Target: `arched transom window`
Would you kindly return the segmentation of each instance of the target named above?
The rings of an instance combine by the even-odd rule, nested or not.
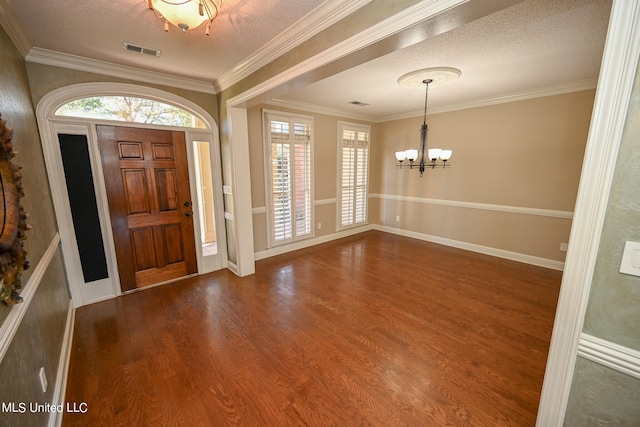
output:
[[[149,99],[127,96],[97,96],[74,100],[63,105],[54,112],[56,116],[76,117],[85,118],[157,125],[197,128],[207,128],[202,119],[179,107]]]

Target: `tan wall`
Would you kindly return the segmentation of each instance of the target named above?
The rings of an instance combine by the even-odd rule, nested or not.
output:
[[[229,125],[231,120],[226,109],[227,101],[237,98],[245,99],[243,107],[252,107],[260,103],[284,95],[291,89],[312,83],[422,40],[426,39],[497,11],[522,0],[507,0],[499,2],[471,2],[442,13],[430,20],[411,26],[352,54],[328,62],[275,87],[270,87],[269,81],[284,73],[287,74],[296,66],[315,56],[321,57],[322,53],[377,24],[416,4],[418,0],[398,0],[394,1],[373,1],[306,41],[220,93],[218,99],[218,106],[220,113],[220,136],[224,184],[234,186],[232,162],[239,161],[232,158],[232,130]],[[229,230],[229,259],[234,262],[236,249],[236,233],[232,229],[235,225],[235,221],[225,221]],[[232,197],[226,197],[225,210],[231,214],[236,214]],[[237,189],[235,197],[242,198],[249,196],[247,188]],[[254,236],[255,252],[262,251],[261,238]],[[246,256],[250,248],[244,242],[239,249]],[[259,88],[262,84],[270,89],[252,91],[252,88]],[[254,229],[260,234],[260,224],[254,224]],[[252,92],[253,99],[246,99],[240,94],[248,96]],[[254,215],[254,221],[260,221],[259,215]],[[255,190],[251,190],[252,198]]]
[[[568,241],[572,219],[553,216],[557,210],[560,214],[573,212],[595,91],[591,90],[485,107],[428,115],[430,145],[453,149],[452,169],[427,170],[421,179],[418,172],[396,168],[394,154],[396,150],[418,147],[421,117],[373,124],[371,149],[369,223],[485,247],[556,261],[563,261],[565,253],[560,250],[560,244]],[[256,253],[267,249],[267,233],[265,203],[262,115],[262,108],[314,116],[315,123],[314,146],[314,189],[316,202],[336,198],[337,148],[337,117],[260,105],[248,110],[252,196],[254,211],[254,243]],[[315,235],[320,238],[336,232],[335,203],[315,205]],[[541,216],[507,212],[511,207],[540,209],[545,210]],[[472,203],[475,208],[440,205],[439,200]],[[491,205],[491,211],[482,208]],[[320,221],[322,230],[316,229]]]
[[[338,121],[370,125],[374,134],[375,124],[356,120],[345,119],[335,116],[299,111],[266,105],[249,108],[248,113],[252,204],[254,209],[259,211],[253,215],[254,231],[254,246],[256,253],[267,249],[267,231],[266,214],[261,212],[266,204],[265,195],[264,148],[262,124],[262,109],[285,112],[314,117],[314,140],[313,157],[314,179],[314,200],[317,202],[314,209],[314,230],[316,237],[325,236],[336,232],[336,207],[335,200],[337,193],[337,155]],[[318,223],[322,223],[322,228],[318,230]]]
[[[381,196],[370,201],[370,221],[381,225],[558,261],[564,260],[564,252],[560,252],[560,243],[568,241],[571,220],[567,219],[446,206],[424,202],[430,199],[563,211],[573,211],[590,120],[595,90],[579,92],[452,112],[428,115],[429,146],[454,149],[450,169],[427,170],[421,179],[418,172],[396,168],[394,152],[402,149],[418,148],[422,117],[386,122],[378,125],[378,142],[372,154],[372,176],[370,192]],[[389,200],[390,196],[400,196],[400,200]],[[407,198],[418,198],[409,202]]]

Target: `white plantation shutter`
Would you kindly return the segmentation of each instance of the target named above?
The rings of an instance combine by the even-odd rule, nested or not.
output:
[[[307,124],[302,124],[296,123],[294,135],[294,150],[295,154],[294,158],[295,170],[294,174],[295,184],[294,188],[295,202],[294,213],[295,211],[295,221],[296,237],[311,235],[311,146],[310,142],[311,136],[311,126]]]
[[[312,161],[311,157],[312,149],[312,120],[306,117],[286,116],[270,112],[265,112],[265,139],[266,157],[268,162],[267,173],[267,183],[269,196],[267,214],[270,232],[270,246],[291,242],[311,236],[312,228]]]
[[[339,172],[338,182],[340,183],[338,200],[339,204],[338,210],[340,227],[345,228],[367,223],[368,168],[369,158],[369,127],[339,122]]]
[[[288,123],[274,120],[270,122],[271,146],[271,180],[273,220],[273,238],[276,240],[286,240],[292,238],[292,225],[291,184],[290,179],[291,173],[290,150],[290,135]]]

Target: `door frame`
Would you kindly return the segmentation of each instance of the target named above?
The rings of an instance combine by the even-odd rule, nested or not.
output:
[[[118,273],[114,242],[95,125],[101,124],[149,129],[174,130],[185,133],[191,197],[194,205],[194,236],[197,247],[200,240],[199,202],[195,183],[196,177],[192,141],[209,141],[213,181],[218,254],[214,263],[202,256],[201,244],[196,251],[198,275],[227,267],[227,257],[222,190],[222,179],[219,135],[217,123],[207,111],[191,101],[171,93],[143,86],[120,83],[98,82],[75,84],[57,89],[44,96],[35,108],[58,227],[60,233],[63,256],[73,303],[77,307],[122,295]],[[87,139],[101,230],[103,235],[109,278],[88,284],[84,282],[69,203],[57,134],[63,132],[86,135]],[[201,119],[207,128],[189,128],[153,125],[116,121],[55,116],[55,111],[62,105],[70,101],[92,96],[110,96],[131,96],[159,101],[180,107]]]

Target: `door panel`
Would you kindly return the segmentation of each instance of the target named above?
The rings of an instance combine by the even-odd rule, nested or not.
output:
[[[197,272],[185,139],[182,132],[142,129],[99,125],[97,129],[114,237],[122,290],[129,290],[180,277]]]
[[[159,211],[164,212],[178,210],[177,189],[177,185],[176,181],[175,170],[165,169],[158,169],[156,172],[156,191],[158,195]]]
[[[145,171],[142,169],[133,170],[132,168],[127,170],[122,170],[123,188],[128,208],[126,213],[130,214],[150,213],[149,201],[149,197],[146,186]]]

